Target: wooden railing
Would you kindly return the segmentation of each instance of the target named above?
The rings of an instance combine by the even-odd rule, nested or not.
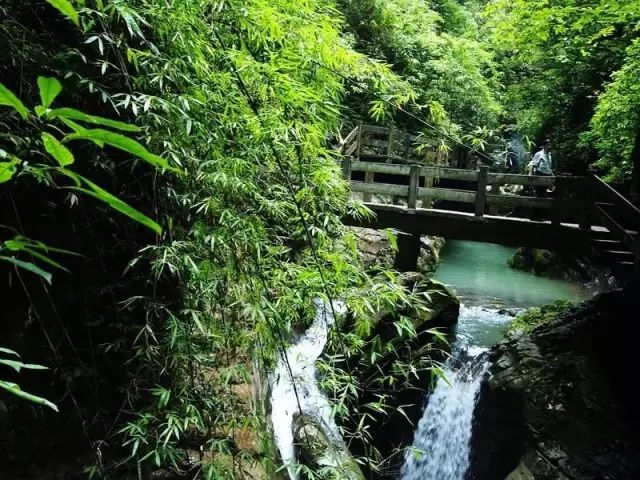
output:
[[[428,202],[436,200],[473,204],[475,216],[484,216],[490,206],[503,207],[554,210],[551,218],[554,223],[559,223],[568,219],[568,215],[576,211],[584,189],[585,177],[552,177],[497,173],[490,173],[487,166],[474,170],[467,170],[436,166],[427,166],[413,163],[407,165],[357,161],[350,157],[343,157],[342,168],[344,178],[351,182],[352,191],[369,195],[386,195],[406,199],[408,209],[417,208],[419,201]],[[490,185],[499,187],[506,184],[533,187],[556,187],[556,192],[561,194],[551,198],[493,193],[494,188],[487,192]],[[433,178],[475,182],[475,190],[444,188],[423,185]],[[392,183],[383,183],[375,181],[367,174],[381,174],[392,175],[396,182]],[[357,181],[352,178],[354,172],[365,172],[365,181]]]
[[[635,272],[640,275],[640,210],[626,198],[596,175],[592,175],[590,179],[590,187],[587,191],[589,196],[589,200],[592,205],[591,218],[586,221],[587,225],[593,220],[604,225],[629,251],[633,253]]]
[[[351,182],[352,191],[362,193],[364,202],[371,202],[373,195],[385,195],[405,199],[409,210],[418,208],[420,200],[428,208],[434,200],[471,204],[476,217],[495,216],[502,210],[516,211],[519,218],[544,217],[556,225],[563,223],[577,224],[586,231],[593,226],[603,226],[634,255],[635,271],[640,274],[640,210],[622,195],[595,175],[581,176],[538,176],[492,172],[485,165],[475,169],[459,169],[436,165],[444,160],[420,138],[398,129],[360,124],[340,142],[339,150],[342,155],[342,169],[345,179]],[[530,192],[538,188],[553,188],[553,194],[549,196],[526,194],[502,194],[502,185],[520,185]],[[469,188],[440,188],[436,186],[441,179],[468,182]],[[363,172],[362,180],[353,180],[353,172]],[[376,180],[377,174],[393,181],[385,183]]]

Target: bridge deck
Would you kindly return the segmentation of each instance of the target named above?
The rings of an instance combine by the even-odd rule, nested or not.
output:
[[[431,164],[439,158],[420,153],[414,146],[419,143],[419,139],[403,133],[398,143],[398,132],[382,127],[361,125],[352,131],[341,143],[343,177],[351,183],[352,191],[361,193],[366,206],[375,213],[375,217],[362,219],[346,218],[348,224],[373,228],[393,228],[412,235],[431,235],[509,245],[590,253],[611,260],[614,267],[632,268],[640,275],[640,209],[594,174],[582,177],[564,176],[539,176],[492,172],[485,165],[475,169],[457,169]],[[463,187],[455,189],[436,186],[441,179],[463,182]],[[520,193],[505,194],[502,187],[507,184],[520,186]],[[355,171],[365,181],[355,180],[352,175]],[[458,208],[471,209],[473,213],[455,210]],[[402,198],[407,206],[394,204]],[[448,203],[451,209],[438,208]],[[555,189],[551,195],[544,191]],[[374,198],[383,203],[373,203]],[[363,157],[374,161],[362,161]],[[543,222],[537,218],[549,218]]]
[[[586,252],[591,239],[609,231],[605,227],[593,226],[583,230],[577,223],[562,223],[554,224],[549,221],[538,221],[522,218],[488,215],[480,217],[472,213],[447,210],[418,208],[412,209],[403,206],[372,203],[365,203],[376,215],[370,219],[346,219],[346,223],[351,225],[377,229],[392,228],[411,234],[443,236],[443,237],[493,243],[514,246],[524,246],[560,250],[572,250],[578,252]]]

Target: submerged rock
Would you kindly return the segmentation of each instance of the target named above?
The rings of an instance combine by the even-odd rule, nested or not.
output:
[[[586,480],[593,479],[630,480],[640,478],[640,412],[636,406],[637,390],[635,383],[637,340],[635,335],[637,318],[633,313],[638,307],[631,291],[614,291],[597,297],[580,308],[569,312],[525,334],[504,341],[492,350],[495,360],[490,379],[485,383],[476,412],[476,424],[472,444],[472,466],[469,478],[476,480],[532,479],[539,480]]]

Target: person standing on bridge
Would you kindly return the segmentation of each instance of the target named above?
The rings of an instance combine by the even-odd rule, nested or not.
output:
[[[518,174],[520,170],[518,160],[518,156],[513,147],[509,145],[506,152],[505,157],[505,169],[507,173],[513,173]]]
[[[531,167],[533,175],[548,176],[553,176],[551,151],[552,143],[548,138],[544,143],[542,148],[535,154],[529,165]],[[536,189],[537,196],[542,197],[546,197],[547,188],[544,186],[537,186]]]

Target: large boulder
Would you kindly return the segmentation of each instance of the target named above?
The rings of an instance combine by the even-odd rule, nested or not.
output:
[[[640,412],[637,407],[637,389],[635,379],[637,354],[637,316],[631,313],[637,309],[637,293],[630,290],[605,293],[580,308],[568,312],[528,333],[513,335],[494,348],[492,374],[484,385],[476,411],[476,423],[472,444],[472,469],[470,477],[476,480],[534,479],[539,480],[595,480],[599,479],[628,480],[640,478]]]
[[[328,432],[316,419],[308,414],[294,416],[294,439],[297,451],[298,461],[312,470],[316,474],[320,474],[317,478],[341,480],[365,480],[358,464],[355,461],[344,442],[341,438],[336,438]]]
[[[371,270],[375,268],[388,269],[393,269],[395,261],[396,252],[391,243],[387,232],[373,229],[358,227],[348,227],[354,234],[357,240],[360,259],[366,269]],[[422,236],[420,239],[421,246],[418,261],[418,270],[422,272],[432,272],[437,266],[439,262],[440,252],[444,245],[445,241],[440,237]]]

